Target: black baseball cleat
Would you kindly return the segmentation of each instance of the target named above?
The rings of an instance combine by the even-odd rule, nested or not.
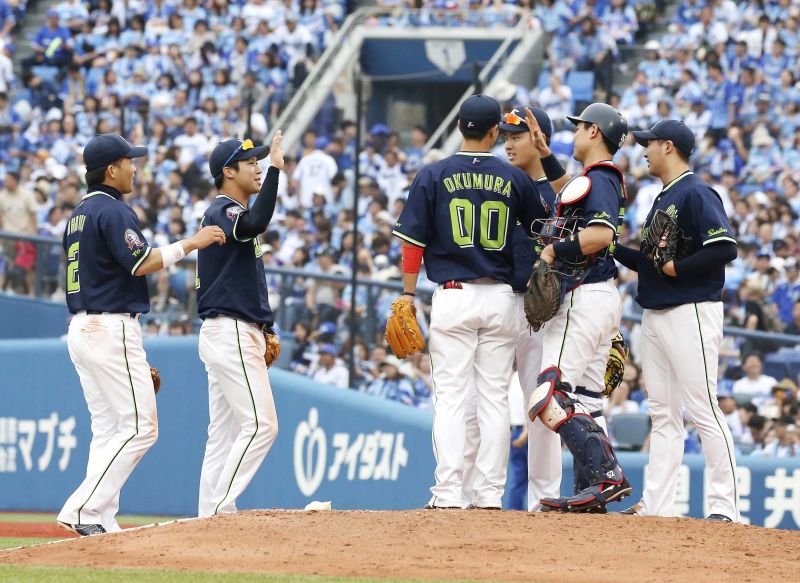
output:
[[[502,508],[497,506],[479,506],[472,504],[471,504],[466,507],[466,510],[490,510],[497,511],[502,510]]]
[[[463,509],[459,506],[435,506],[429,503],[422,508],[425,510],[460,510]]]
[[[56,521],[58,525],[65,529],[75,533],[82,537],[103,534],[107,532],[101,524],[71,524],[59,521]]]
[[[569,512],[598,513],[606,513],[606,504],[620,500],[631,493],[632,488],[627,480],[623,477],[622,481],[618,484],[608,482],[591,486],[585,489],[567,500],[567,508]]]
[[[720,514],[711,514],[705,519],[707,520],[726,523],[731,523],[734,521],[727,516]]]

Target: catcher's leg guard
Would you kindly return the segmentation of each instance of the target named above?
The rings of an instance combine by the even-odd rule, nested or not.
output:
[[[576,512],[605,512],[605,505],[609,502],[620,499],[631,492],[631,488],[624,476],[605,433],[584,407],[573,398],[557,388],[552,394],[551,403],[547,410],[557,409],[563,412],[566,418],[554,427],[568,447],[574,459],[576,494],[568,499],[545,499],[541,501],[542,506],[552,510]]]
[[[537,379],[538,386],[531,395],[528,406],[530,410],[528,414],[531,421],[535,421],[540,416],[544,425],[553,431],[557,431],[557,427],[568,418],[568,414],[553,397],[556,391],[561,392],[572,390],[568,383],[562,383],[560,370],[556,367],[550,367],[541,372]]]

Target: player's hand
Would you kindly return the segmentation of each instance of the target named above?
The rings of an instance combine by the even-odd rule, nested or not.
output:
[[[399,299],[411,304],[413,304],[414,298],[413,296],[406,295],[403,295],[399,296]]]
[[[662,272],[667,275],[671,277],[677,277],[677,273],[674,265],[674,261],[669,261],[662,266]]]
[[[517,448],[523,447],[527,443],[528,439],[528,429],[526,424],[523,430],[520,434],[516,439],[512,440],[511,445],[512,447]]]
[[[218,226],[214,225],[208,226],[202,228],[190,238],[193,244],[196,249],[203,249],[213,244],[225,244],[226,240],[224,231]]]
[[[552,152],[547,144],[545,136],[538,124],[535,117],[529,108],[525,107],[525,120],[528,127],[531,140],[540,157],[546,157],[550,156]]]
[[[278,130],[272,140],[270,152],[270,164],[280,170],[284,170],[284,161],[283,152],[281,148],[282,136],[281,130]]]
[[[555,256],[553,248],[553,244],[549,244],[541,251],[540,258],[548,265],[552,264],[555,259]]]

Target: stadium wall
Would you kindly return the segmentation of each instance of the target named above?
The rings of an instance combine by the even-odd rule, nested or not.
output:
[[[0,339],[31,338],[49,338],[58,337],[66,333],[69,314],[66,304],[62,302],[55,302],[44,300],[4,295],[0,294]]]
[[[247,492],[240,499],[240,508],[301,508],[313,500],[331,500],[335,509],[419,509],[426,503],[434,466],[430,437],[431,413],[346,390],[337,389],[282,370],[270,373],[280,422],[279,438]],[[83,477],[90,438],[89,420],[76,373],[70,361],[65,342],[57,340],[20,340],[0,342],[0,510],[56,511]],[[133,473],[121,496],[122,513],[193,515],[196,511],[198,483],[208,421],[206,377],[197,353],[197,337],[154,339],[145,343],[151,364],[159,368],[164,381],[159,397],[160,438]],[[800,529],[800,461],[744,457],[739,458],[739,486],[743,518],[752,524]],[[679,479],[678,512],[699,517],[707,513],[703,506],[704,477],[702,456],[686,456]],[[620,454],[621,461],[636,492],[641,492],[646,455]],[[564,458],[565,477],[571,475],[569,455]]]

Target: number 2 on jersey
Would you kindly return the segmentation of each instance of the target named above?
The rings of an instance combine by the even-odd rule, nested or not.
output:
[[[68,263],[66,272],[67,274],[67,293],[76,293],[80,291],[80,286],[78,269],[79,241],[74,243],[69,247],[67,255]]]
[[[502,250],[505,246],[508,227],[508,206],[502,201],[486,200],[480,206],[479,243],[485,250]],[[455,198],[450,201],[449,207],[454,241],[460,248],[474,246],[474,223],[475,207],[469,199]]]

